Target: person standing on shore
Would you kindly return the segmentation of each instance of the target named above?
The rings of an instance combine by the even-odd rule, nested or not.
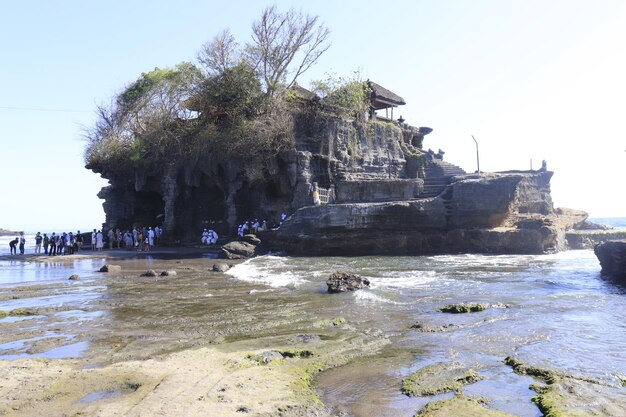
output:
[[[99,230],[97,231],[95,240],[96,242],[95,246],[98,251],[102,251],[104,244],[103,239],[103,235],[101,231]]]
[[[63,232],[57,241],[57,255],[63,255],[67,253],[66,244],[67,246],[67,233]]]
[[[148,234],[148,238],[149,246],[150,250],[154,245],[155,232],[152,229],[152,227],[149,227]]]
[[[78,230],[76,236],[75,234],[76,246],[76,251],[79,252],[82,246],[83,242],[83,238],[81,233],[80,230]]]
[[[51,235],[50,240],[50,245],[49,254],[50,256],[54,256],[56,255],[57,237],[54,231]]]
[[[48,255],[48,251],[49,245],[50,240],[46,233],[44,233],[43,236],[43,244],[45,255]]]
[[[24,255],[25,237],[24,232],[20,232],[19,245],[20,254],[23,255]]]
[[[143,243],[143,234],[141,230],[142,229],[137,229],[137,232],[136,245],[138,249],[138,251],[142,251]]]
[[[72,255],[74,252],[74,248],[75,240],[74,236],[72,232],[71,232],[67,235],[66,248],[66,254]]]
[[[19,241],[19,239],[17,236],[15,239],[9,242],[10,250],[10,254],[13,255],[17,255],[17,245]]]
[[[36,236],[35,237],[35,241],[36,245],[35,250],[35,254],[40,254],[41,252],[41,248],[43,240],[43,238],[40,232],[37,232]]]
[[[91,236],[92,240],[91,239],[92,247],[92,251],[95,251],[96,249],[96,245],[97,235],[96,228],[95,230],[94,228]]]
[[[158,226],[156,226],[155,229],[155,246],[158,246],[162,233],[162,228],[161,228]]]

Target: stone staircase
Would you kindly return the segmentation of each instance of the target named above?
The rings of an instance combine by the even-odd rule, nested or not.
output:
[[[427,165],[425,170],[424,189],[419,198],[432,198],[437,196],[445,190],[446,186],[450,184],[453,176],[467,174],[464,170],[457,166],[438,159],[432,159]]]

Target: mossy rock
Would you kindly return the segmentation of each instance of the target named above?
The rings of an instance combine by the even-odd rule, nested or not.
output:
[[[2,310],[0,310],[0,319],[1,319],[9,315],[9,312]]]
[[[429,396],[441,394],[449,392],[461,392],[462,386],[474,383],[482,379],[474,370],[457,363],[449,363],[441,362],[435,364],[426,366],[422,368],[403,379],[401,389],[403,393],[409,396]]]
[[[67,279],[72,280],[79,280],[80,278],[80,276],[76,274],[73,274]]]
[[[535,377],[540,379],[548,384],[554,384],[557,380],[557,375],[553,371],[545,369],[535,367],[527,365],[513,357],[509,356],[504,361],[505,364],[512,367],[515,372],[522,375],[527,375]]]
[[[485,407],[486,402],[483,398],[479,398],[460,396],[456,396],[450,399],[431,402],[418,411],[415,417],[448,417],[452,416],[475,417],[514,417],[513,415],[502,411],[489,409]]]
[[[36,314],[33,310],[25,308],[19,308],[10,311],[9,315],[12,316],[22,317],[23,316],[32,316],[36,315]]]
[[[456,314],[478,312],[483,311],[490,307],[488,304],[472,303],[462,303],[458,304],[450,304],[440,308],[438,310],[445,313],[451,313]]]

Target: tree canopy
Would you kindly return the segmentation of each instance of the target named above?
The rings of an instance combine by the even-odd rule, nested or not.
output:
[[[297,79],[314,64],[330,45],[327,41],[330,31],[313,16],[290,10],[282,13],[274,6],[265,9],[259,19],[253,23],[251,41],[241,45],[228,30],[222,31],[202,47],[198,55],[198,65],[188,62],[181,63],[172,68],[158,68],[142,74],[122,90],[109,104],[97,107],[98,118],[95,125],[85,131],[88,144],[85,156],[88,167],[102,173],[119,173],[139,167],[150,169],[161,169],[164,163],[186,166],[202,158],[256,158],[274,155],[282,149],[293,146],[293,106],[286,91],[295,84]],[[351,80],[341,85],[326,83],[324,89],[319,82],[317,90],[324,93],[332,106],[349,106],[352,112],[361,112],[362,95],[366,93],[360,82]]]

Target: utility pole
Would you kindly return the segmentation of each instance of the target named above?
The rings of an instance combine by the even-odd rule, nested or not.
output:
[[[477,168],[477,172],[480,176],[481,170],[480,172],[479,154],[478,142],[476,140],[472,134],[471,136],[475,143],[476,147]]]

